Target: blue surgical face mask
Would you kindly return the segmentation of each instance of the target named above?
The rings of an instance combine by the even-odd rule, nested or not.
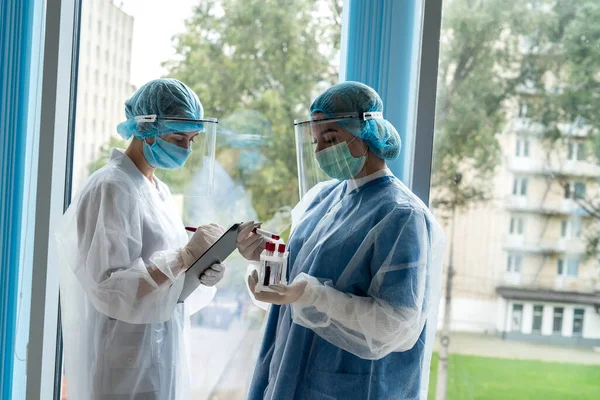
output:
[[[148,144],[144,139],[143,146],[143,154],[149,165],[155,168],[166,169],[177,169],[182,167],[187,160],[191,152],[191,148],[186,149],[166,141],[157,136],[156,136],[152,145]]]
[[[331,178],[342,181],[353,177],[360,173],[364,166],[367,158],[366,155],[368,148],[365,152],[365,155],[358,157],[354,157],[351,153],[348,144],[355,140],[353,138],[349,143],[343,142],[335,145],[318,152],[314,155],[319,166],[324,173]]]

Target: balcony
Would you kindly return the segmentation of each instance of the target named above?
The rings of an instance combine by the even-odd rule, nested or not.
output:
[[[544,301],[564,303],[569,303],[591,305],[600,310],[600,292],[594,290],[590,288],[590,290],[560,291],[549,288],[539,288],[517,287],[510,285],[496,287],[496,292],[503,298],[508,299],[530,301]]]
[[[591,125],[587,124],[581,120],[578,120],[574,123],[561,123],[557,125],[560,132],[564,135],[569,137],[584,138],[590,136],[593,132],[594,128]]]
[[[506,238],[504,247],[506,251],[535,255],[544,255],[548,256],[562,254],[577,255],[581,255],[585,253],[585,245],[581,239],[572,239],[562,238],[553,240],[545,239],[538,241],[532,241],[531,238],[526,238],[523,236],[514,236],[510,235]]]
[[[529,135],[540,136],[544,134],[545,128],[543,124],[536,122],[529,118],[522,118],[520,117],[512,119],[511,124],[511,130],[522,135]]]
[[[508,167],[510,171],[517,174],[526,175],[554,176],[559,177],[572,177],[595,178],[600,177],[600,165],[584,161],[572,160],[568,160],[558,165],[558,163],[550,163],[547,161],[543,161],[530,158],[516,157],[509,161]]]
[[[588,213],[575,202],[571,200],[566,200],[557,204],[535,203],[531,201],[527,198],[522,196],[511,196],[506,200],[505,211],[513,212],[528,213],[555,216],[571,216],[590,217]]]
[[[528,135],[541,136],[546,132],[546,127],[541,123],[526,117],[515,117],[510,122],[510,127],[513,132],[523,135]],[[565,137],[582,138],[588,137],[594,133],[594,127],[582,120],[578,120],[572,123],[558,123],[557,128]],[[520,90],[524,93],[534,94],[537,93],[538,89],[527,87],[522,84]]]

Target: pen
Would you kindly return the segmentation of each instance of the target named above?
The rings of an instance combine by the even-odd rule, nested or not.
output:
[[[196,232],[198,228],[187,226],[186,225],[185,230],[191,232]],[[255,228],[259,226],[260,226],[261,223],[255,223]]]

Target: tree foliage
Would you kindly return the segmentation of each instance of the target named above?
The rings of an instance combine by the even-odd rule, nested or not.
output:
[[[439,210],[467,207],[471,203],[490,199],[492,180],[501,159],[501,151],[498,138],[506,121],[505,102],[514,95],[517,87],[523,80],[523,56],[518,52],[519,36],[527,26],[528,20],[525,5],[518,1],[453,0],[445,3],[444,22],[442,27],[438,87],[438,96],[432,182],[432,204]],[[455,185],[455,176],[464,176],[461,185]]]
[[[245,149],[221,146],[217,158],[230,175],[242,180],[252,199],[259,216],[263,220],[273,215],[280,207],[294,205],[298,200],[297,172],[293,124],[294,119],[304,118],[319,83],[331,84],[336,77],[331,72],[331,59],[339,47],[340,21],[341,1],[325,3],[308,0],[207,0],[198,5],[186,23],[185,32],[177,36],[174,41],[178,59],[165,63],[170,76],[181,80],[190,86],[199,96],[205,108],[205,115],[226,119],[233,114],[251,110],[265,116],[271,124],[263,133],[265,144],[256,145],[265,161],[260,169],[251,174],[243,174],[238,168],[237,161]],[[333,16],[326,19],[318,16],[318,6],[330,6]],[[244,135],[243,124],[233,123],[233,134]],[[186,168],[196,168],[191,164]]]

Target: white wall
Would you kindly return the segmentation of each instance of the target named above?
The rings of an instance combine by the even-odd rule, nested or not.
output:
[[[544,304],[543,317],[542,325],[542,329],[541,331],[542,335],[552,335],[553,333],[553,311],[554,305]]]
[[[496,318],[498,311],[497,300],[484,300],[459,297],[452,298],[451,330],[462,332],[487,333],[492,334],[496,332],[496,327],[497,323]],[[443,298],[440,303],[440,308],[438,318],[438,331],[442,326],[445,302]]]
[[[531,334],[532,332],[533,316],[533,304],[531,303],[524,303],[523,315],[522,332],[524,334]]]
[[[568,306],[564,308],[563,317],[562,335],[566,337],[571,337],[573,333],[573,322],[574,310],[574,306]]]
[[[584,314],[583,337],[593,339],[600,339],[600,316],[591,305],[584,308],[585,310]]]
[[[600,339],[600,316],[592,306],[586,306],[562,303],[547,303],[535,302],[507,301],[503,299],[498,299],[497,304],[498,310],[496,314],[497,320],[496,325],[497,331],[501,332],[505,330],[511,332],[512,308],[514,304],[523,304],[523,315],[521,333],[528,334],[532,334],[533,318],[533,309],[534,305],[542,304],[544,307],[541,335],[553,335],[553,311],[555,307],[564,307],[563,315],[562,336],[570,338],[573,334],[573,324],[574,310],[582,307],[585,311],[584,315],[583,338],[592,339]]]

